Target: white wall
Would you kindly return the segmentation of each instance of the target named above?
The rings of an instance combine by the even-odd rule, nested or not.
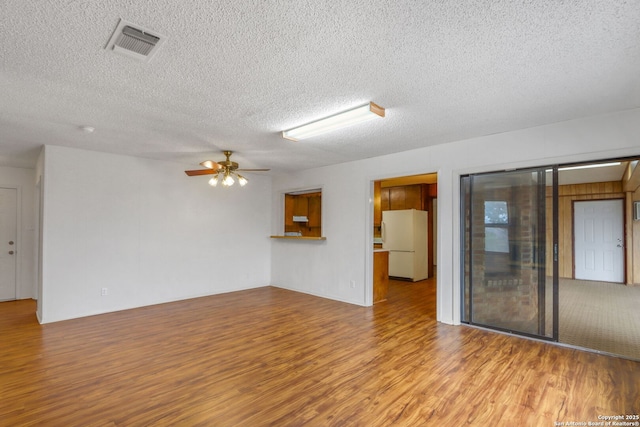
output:
[[[42,265],[42,304],[39,320],[43,323],[189,298],[269,285],[270,273],[270,209],[271,178],[267,176],[254,177],[246,187],[214,188],[207,185],[207,177],[187,177],[181,164],[51,146],[45,146],[42,170],[44,174]],[[101,296],[101,288],[108,288],[108,296]]]
[[[34,204],[35,200],[34,169],[29,169],[5,167],[0,167],[0,187],[17,189],[18,207],[18,236],[15,248],[16,252],[16,299],[36,298],[35,273],[35,252],[36,254]]]
[[[577,120],[483,137],[354,162],[345,163],[306,171],[288,176],[274,178],[272,199],[273,209],[271,229],[274,234],[282,234],[283,210],[282,193],[297,188],[323,187],[323,233],[327,240],[321,243],[313,242],[278,240],[272,241],[272,285],[362,305],[371,305],[372,261],[372,180],[431,172],[438,172],[438,193],[437,280],[438,320],[445,323],[456,324],[460,322],[459,260],[459,177],[464,174],[513,168],[592,160],[627,155],[640,155],[640,108],[620,113]],[[355,288],[350,287],[351,280],[355,281]]]

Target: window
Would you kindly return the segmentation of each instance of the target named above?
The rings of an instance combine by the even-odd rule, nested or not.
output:
[[[484,214],[485,232],[485,251],[490,252],[509,253],[509,219],[508,206],[506,201],[485,201],[484,206],[485,210]]]

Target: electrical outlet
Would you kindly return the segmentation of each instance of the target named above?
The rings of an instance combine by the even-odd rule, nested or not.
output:
[[[351,288],[355,288],[355,281],[353,280],[350,281],[350,286]]]
[[[107,289],[106,287],[101,289],[101,296],[105,296],[108,295],[108,287]]]

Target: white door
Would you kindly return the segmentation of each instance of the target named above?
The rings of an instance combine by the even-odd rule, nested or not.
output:
[[[12,189],[0,188],[0,301],[12,300],[16,299],[16,263],[17,211],[17,194],[16,189]]]
[[[600,201],[574,201],[574,239],[575,279],[615,282],[620,283],[624,281],[624,263],[623,200],[604,200]]]

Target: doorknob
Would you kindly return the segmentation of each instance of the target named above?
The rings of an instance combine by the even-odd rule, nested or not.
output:
[[[9,245],[13,245],[15,243],[13,241],[9,241],[8,243]]]
[[[14,251],[9,251],[8,253],[12,255],[14,254]]]

